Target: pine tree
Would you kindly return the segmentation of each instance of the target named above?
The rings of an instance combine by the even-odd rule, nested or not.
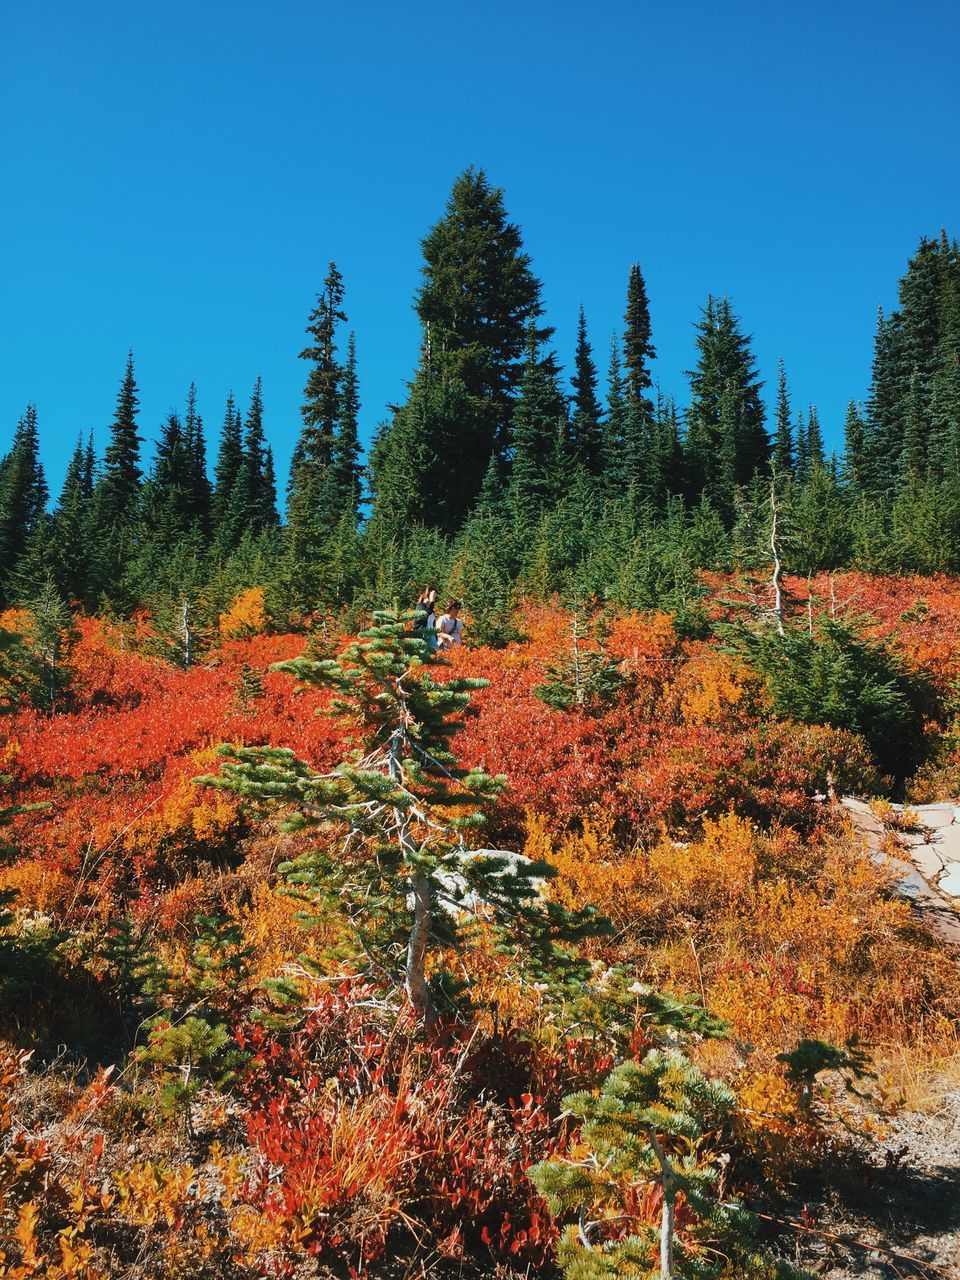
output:
[[[628,493],[634,503],[650,500],[653,482],[651,471],[653,440],[652,403],[646,398],[636,399],[628,394],[625,416],[624,461]]]
[[[539,896],[535,880],[552,873],[549,867],[503,851],[470,848],[466,836],[482,823],[484,806],[500,792],[504,780],[458,766],[449,745],[471,692],[486,682],[463,678],[435,681],[429,670],[444,660],[391,615],[378,615],[374,624],[336,658],[313,661],[301,658],[275,666],[304,683],[334,690],[336,712],[349,715],[361,739],[358,751],[329,773],[321,774],[286,749],[221,747],[225,761],[219,776],[201,779],[247,798],[295,808],[287,830],[317,829],[319,847],[280,868],[287,884],[322,916],[336,915],[355,940],[354,963],[378,981],[401,987],[417,1017],[432,1021],[450,988],[450,979],[431,965],[430,958],[466,946],[476,920],[520,954],[527,981],[545,982],[548,989],[563,989],[586,979],[587,967],[556,944],[595,932],[598,926],[591,912],[569,913]]]
[[[900,283],[897,342],[903,402],[903,418],[905,432],[912,431],[917,455],[909,461],[904,457],[904,465],[919,465],[925,473],[931,449],[931,402],[936,376],[943,362],[941,343],[941,310],[944,269],[938,241],[923,237]]]
[[[194,523],[193,502],[194,464],[190,441],[177,414],[171,411],[163,427],[157,446],[151,474],[143,489],[143,511],[147,534],[160,549],[169,552],[177,541],[190,530]]]
[[[798,482],[803,483],[809,474],[810,465],[809,438],[804,414],[802,410],[798,410],[795,428],[796,452],[795,477]]]
[[[262,379],[258,376],[251,397],[251,401],[244,426],[242,457],[230,500],[226,524],[227,545],[235,547],[246,532],[255,535],[278,526],[276,484],[271,450],[266,440],[263,423]]]
[[[886,318],[879,308],[874,347],[871,385],[867,401],[865,452],[870,497],[893,494],[899,478],[904,435],[903,411],[904,405],[902,366],[898,338],[899,321],[897,317]]]
[[[844,427],[844,467],[843,472],[846,483],[854,493],[863,493],[869,484],[868,464],[866,454],[865,425],[861,414],[855,402],[851,400],[848,404]]]
[[[683,492],[684,460],[679,415],[673,397],[662,398],[658,393],[656,406],[651,427],[646,489],[649,500],[657,511],[665,512],[671,498],[679,495]]]
[[[359,521],[363,470],[360,459],[361,452],[359,440],[359,389],[357,373],[355,335],[351,333],[348,340],[347,355],[341,382],[339,421],[334,441],[330,471],[331,509],[354,525]]]
[[[202,536],[209,535],[211,523],[211,507],[212,491],[207,469],[206,450],[203,421],[197,409],[197,395],[195,382],[191,384],[188,392],[184,425],[189,471],[187,507],[191,522]]]
[[[576,1158],[556,1155],[532,1167],[529,1175],[554,1215],[579,1216],[579,1225],[567,1226],[558,1249],[558,1259],[568,1280],[615,1280],[619,1276],[648,1280],[707,1280],[732,1275],[779,1280],[797,1280],[808,1273],[757,1253],[755,1220],[742,1205],[717,1194],[718,1169],[698,1149],[698,1138],[717,1127],[734,1111],[735,1097],[723,1083],[709,1079],[678,1049],[652,1048],[639,1060],[624,1061],[609,1074],[600,1089],[573,1094],[563,1100],[563,1108],[581,1124]],[[646,1222],[636,1209],[644,1188],[656,1191],[662,1207],[659,1229]],[[634,1224],[631,1232],[607,1237],[598,1229],[610,1221]],[[685,1211],[681,1226],[676,1211],[682,1202]]]
[[[584,311],[582,305],[579,312],[574,374],[572,381],[574,394],[571,427],[573,449],[576,459],[591,475],[599,476],[603,469],[603,430],[601,424],[601,410],[597,392],[597,374],[587,333]]]
[[[603,476],[606,487],[610,493],[619,496],[625,492],[629,483],[629,476],[626,459],[627,414],[628,410],[624,383],[621,368],[618,338],[615,333],[612,338],[608,377],[607,411],[603,424]]]
[[[378,437],[374,462],[375,524],[383,528],[381,481],[387,484],[383,507],[398,511],[397,477],[404,476],[421,522],[449,531],[461,527],[476,501],[492,452],[505,459],[511,446],[510,427],[514,394],[521,378],[526,326],[541,315],[540,284],[535,277],[518,228],[508,221],[501,190],[491,187],[483,170],[469,169],[455,181],[444,216],[424,239],[423,281],[415,304],[423,329],[419,366],[408,400]],[[430,443],[415,438],[422,426],[432,432]],[[542,341],[551,331],[543,326],[536,331]],[[441,467],[433,465],[434,458],[445,460]],[[456,469],[445,464],[456,457]]]
[[[794,444],[790,418],[790,407],[787,381],[783,359],[780,357],[778,363],[778,386],[775,419],[775,431],[772,458],[775,473],[779,480],[785,480],[793,474],[795,466]]]
[[[56,582],[68,600],[86,600],[88,595],[88,558],[90,545],[94,490],[94,458],[92,435],[85,446],[80,438],[68,466],[59,500],[53,514],[54,538],[53,570]]]
[[[744,335],[727,299],[709,298],[697,326],[698,365],[691,373],[691,404],[688,414],[687,453],[689,459],[693,496],[704,491],[717,508],[731,514],[733,498],[732,486],[747,484],[758,471],[766,471],[770,449],[760,392],[762,385],[757,376],[749,338]]]
[[[823,469],[825,464],[825,448],[817,410],[815,405],[810,405],[808,409],[806,433],[806,449],[808,466],[810,470]]]
[[[219,450],[215,471],[214,485],[211,506],[211,517],[214,533],[220,541],[228,547],[233,545],[230,524],[231,505],[243,464],[243,433],[242,420],[231,392],[227,400]]]
[[[118,397],[110,440],[105,452],[95,494],[97,526],[105,538],[115,537],[132,527],[139,514],[139,503],[142,474],[140,459],[141,438],[137,429],[138,397],[131,351]]]
[[[304,557],[315,555],[318,544],[328,535],[339,516],[336,490],[330,476],[343,405],[342,386],[344,370],[337,358],[336,334],[339,324],[347,320],[342,307],[344,291],[342,278],[334,263],[330,263],[328,273],[306,328],[313,342],[300,353],[300,358],[311,362],[301,413],[304,423],[291,464],[288,507],[288,521],[295,541]]]
[[[39,452],[39,440],[36,409],[31,403],[18,424],[10,451],[0,464],[0,589],[6,590],[19,561],[41,524],[49,495]]]
[[[559,385],[559,375],[553,353],[541,354],[541,345],[535,325],[531,324],[528,330],[526,361],[518,399],[513,415],[514,447],[509,489],[509,501],[517,527],[526,527],[559,497],[565,461],[569,460],[566,402]]]
[[[651,341],[651,324],[645,283],[639,265],[635,263],[631,265],[628,282],[624,340],[624,360],[627,396],[632,403],[638,404],[645,399],[647,390],[652,384],[649,363],[657,355]]]

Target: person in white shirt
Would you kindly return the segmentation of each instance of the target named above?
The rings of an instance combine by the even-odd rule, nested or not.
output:
[[[443,649],[462,645],[462,622],[459,616],[462,603],[459,599],[453,598],[447,603],[446,612],[437,619],[435,625],[438,648]]]

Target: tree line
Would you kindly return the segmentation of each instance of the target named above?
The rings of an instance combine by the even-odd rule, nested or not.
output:
[[[851,566],[882,572],[960,569],[960,249],[946,234],[921,240],[900,284],[898,309],[878,317],[870,391],[865,403],[848,405],[842,451],[827,451],[816,406],[794,406],[781,359],[772,418],[767,422],[751,340],[727,298],[709,297],[696,323],[696,356],[685,407],[656,389],[651,366],[656,356],[646,284],[639,264],[629,268],[623,328],[612,337],[603,395],[597,358],[581,308],[569,387],[554,347],[532,261],[497,189],[479,169],[457,178],[442,216],[423,241],[422,283],[413,302],[422,327],[419,358],[403,404],[391,408],[363,462],[358,434],[359,390],[355,337],[348,329],[343,276],[332,263],[307,323],[302,421],[281,506],[259,378],[244,408],[228,397],[211,476],[195,386],[162,427],[149,471],[144,467],[135,366],[129,356],[102,456],[91,436],[78,441],[53,508],[41,464],[37,412],[29,405],[0,464],[0,592],[6,604],[26,602],[51,589],[83,608],[122,613],[147,607],[159,620],[187,604],[211,616],[241,588],[260,584],[279,615],[404,598],[415,581],[434,576],[456,588],[490,637],[507,629],[515,593],[592,595],[634,607],[690,608],[698,568],[749,567],[766,559],[774,508],[785,565],[800,572]]]

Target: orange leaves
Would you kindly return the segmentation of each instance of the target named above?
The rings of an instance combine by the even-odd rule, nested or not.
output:
[[[253,587],[240,592],[234,599],[228,611],[219,616],[219,629],[222,636],[229,639],[244,638],[263,632],[267,625],[264,591],[259,587]]]
[[[743,902],[751,896],[756,869],[756,834],[751,824],[731,811],[715,820],[705,819],[701,838],[680,845],[665,837],[650,850],[649,875],[669,901],[699,915],[720,903]]]
[[[710,651],[698,655],[684,665],[674,686],[673,695],[677,700],[682,721],[689,725],[724,724],[733,727],[758,718],[763,702],[763,681],[740,662],[724,654]]]

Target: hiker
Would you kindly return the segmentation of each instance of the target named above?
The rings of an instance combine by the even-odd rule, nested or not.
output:
[[[426,639],[431,646],[436,647],[435,631],[437,590],[435,586],[427,585],[421,593],[414,606],[413,627],[414,634]]]
[[[436,622],[436,632],[438,647],[443,649],[462,645],[462,624],[459,615],[462,604],[461,600],[453,597],[447,604],[446,611]]]

